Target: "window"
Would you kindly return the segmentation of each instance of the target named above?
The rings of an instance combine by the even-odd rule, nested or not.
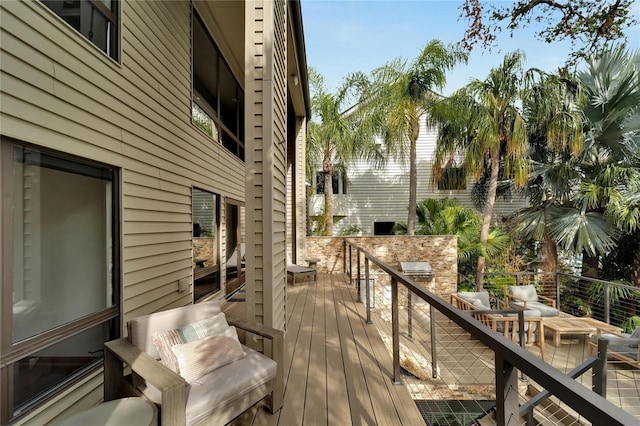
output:
[[[193,124],[208,135],[219,142],[228,150],[244,162],[244,92],[210,35],[199,15],[193,9],[193,51],[192,55],[193,85],[192,120]]]
[[[220,290],[219,246],[219,196],[210,192],[199,189],[193,187],[192,196],[193,248],[194,270],[194,300],[197,302],[210,295]]]
[[[90,41],[113,59],[118,61],[118,0],[42,0],[43,4],[50,9]]]
[[[438,190],[462,190],[466,189],[466,173],[464,168],[460,167],[448,167],[444,170],[443,174],[438,182]]]
[[[332,189],[334,195],[347,195],[347,180],[345,174],[335,170],[332,174]],[[316,177],[316,194],[324,194],[324,182],[325,172],[317,172]]]
[[[374,235],[394,235],[394,230],[395,222],[374,222]]]
[[[2,389],[0,423],[4,424],[19,417],[102,364],[104,342],[120,336],[119,255],[119,231],[117,170],[46,151],[3,140],[0,155],[2,170],[0,185],[7,196],[2,203],[2,276],[0,300],[4,312],[13,312],[3,316],[0,357]]]

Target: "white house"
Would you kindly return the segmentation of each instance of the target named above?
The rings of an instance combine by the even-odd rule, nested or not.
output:
[[[334,182],[334,231],[336,235],[347,229],[359,229],[361,235],[381,235],[390,233],[395,222],[407,222],[409,191],[409,169],[408,160],[405,165],[398,161],[391,161],[382,169],[377,169],[365,160],[349,164],[346,179],[335,172],[333,176],[338,178],[338,182]],[[423,116],[417,146],[417,170],[418,176],[417,199],[450,197],[458,199],[466,207],[475,208],[471,196],[473,181],[472,177],[465,177],[466,190],[435,188],[432,183],[431,170],[436,145],[437,133],[436,129],[427,126]],[[527,205],[523,198],[503,199],[499,197],[496,201],[493,217],[496,222],[518,209]],[[316,186],[315,192],[310,199],[310,216],[318,216],[324,211],[324,197],[322,186]]]

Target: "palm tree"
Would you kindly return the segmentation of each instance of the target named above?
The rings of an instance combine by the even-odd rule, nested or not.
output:
[[[636,232],[640,225],[640,205],[634,194],[640,183],[640,76],[638,53],[631,55],[620,46],[603,52],[587,61],[587,69],[579,74],[580,90],[570,97],[572,101],[563,105],[548,86],[539,92],[544,95],[531,98],[529,113],[530,128],[547,129],[547,131],[530,132],[533,156],[537,161],[530,181],[533,192],[538,194],[533,207],[520,213],[518,228],[528,235],[542,235],[573,253],[583,255],[583,276],[597,276],[599,257],[613,249],[621,232]],[[552,129],[554,115],[564,119],[571,113],[573,102],[579,102],[578,106],[583,116],[581,126],[584,131],[582,138],[573,128],[559,132]],[[540,114],[540,107],[546,102],[555,105],[553,114]],[[637,271],[640,276],[640,253],[636,253]]]
[[[362,83],[363,91],[358,111],[374,120],[376,116],[381,126],[380,132],[384,140],[386,151],[403,162],[406,158],[407,147],[409,151],[409,207],[407,223],[407,235],[415,235],[417,180],[417,144],[420,128],[420,118],[428,114],[435,96],[433,89],[442,90],[446,83],[446,73],[460,62],[466,62],[467,54],[452,46],[445,46],[440,40],[431,40],[422,50],[419,56],[410,63],[400,57],[372,71],[372,82],[366,81]]]
[[[416,205],[417,217],[417,224],[416,235],[456,235],[458,239],[458,261],[460,265],[465,264],[483,253],[490,258],[501,255],[509,246],[512,239],[498,228],[492,228],[488,239],[486,251],[483,251],[479,241],[480,229],[482,222],[480,215],[473,209],[465,207],[456,199],[444,197],[446,198],[430,198],[423,200]],[[394,230],[396,234],[407,234],[407,223],[400,222],[395,225]]]
[[[317,163],[321,159],[324,178],[324,235],[333,235],[333,173],[337,166],[344,168],[354,159],[363,159],[372,160],[377,164],[381,164],[382,158],[379,148],[374,142],[373,136],[374,130],[373,126],[365,119],[358,117],[352,113],[356,80],[348,79],[338,88],[335,94],[330,93],[325,87],[324,78],[313,67],[309,71],[309,80],[313,94],[311,102],[312,114],[308,139],[306,144],[307,148],[307,170],[309,178],[314,179]],[[311,186],[315,185],[312,180]]]
[[[432,169],[434,181],[438,181],[446,169],[460,162],[470,175],[480,177],[488,168],[489,174],[489,182],[486,199],[482,211],[482,224],[480,232],[480,242],[483,252],[478,258],[476,273],[476,285],[479,291],[483,288],[483,279],[486,261],[484,254],[486,250],[498,181],[501,171],[505,177],[512,178],[517,187],[524,186],[529,170],[529,161],[527,155],[527,139],[525,122],[517,106],[521,99],[523,87],[522,53],[517,52],[506,55],[501,66],[492,70],[484,81],[474,80],[448,98],[442,100],[432,109],[433,119],[438,125],[439,131],[435,159]]]
[[[530,157],[533,167],[525,191],[531,206],[521,210],[514,215],[515,225],[512,230],[522,239],[531,239],[540,241],[541,251],[541,267],[543,272],[554,273],[558,270],[558,249],[556,240],[552,238],[549,225],[550,217],[558,216],[557,208],[569,202],[574,187],[579,178],[578,171],[575,167],[575,156],[582,148],[584,139],[583,126],[583,116],[577,104],[580,96],[579,84],[576,80],[565,76],[550,75],[538,70],[530,70],[527,74],[527,84],[526,95],[523,100],[523,108],[527,123]],[[547,288],[555,285],[555,278],[550,274],[543,277],[543,282]],[[547,294],[553,294],[549,288]]]

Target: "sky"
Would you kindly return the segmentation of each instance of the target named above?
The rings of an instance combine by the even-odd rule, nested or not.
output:
[[[333,92],[348,73],[359,71],[366,73],[398,57],[413,61],[427,42],[435,38],[447,44],[459,42],[463,37],[467,21],[460,19],[460,0],[301,0],[307,59],[308,65],[316,68],[325,78],[327,88]],[[487,76],[491,68],[498,66],[506,53],[521,49],[526,55],[525,69],[534,67],[553,72],[565,63],[571,46],[569,41],[548,44],[535,39],[535,27],[516,30],[513,38],[505,31],[498,38],[498,47],[489,52],[478,46],[472,51],[467,65],[461,64],[448,74],[447,85],[442,94],[448,95],[475,78],[482,80]],[[628,30],[628,46],[633,49],[640,49],[640,25]],[[640,15],[640,0],[636,0],[632,13],[638,19]]]

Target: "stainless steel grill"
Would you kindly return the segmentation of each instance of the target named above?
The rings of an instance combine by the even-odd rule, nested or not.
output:
[[[415,281],[427,281],[433,279],[433,273],[431,265],[428,261],[407,261],[405,262],[400,262],[402,273]]]

